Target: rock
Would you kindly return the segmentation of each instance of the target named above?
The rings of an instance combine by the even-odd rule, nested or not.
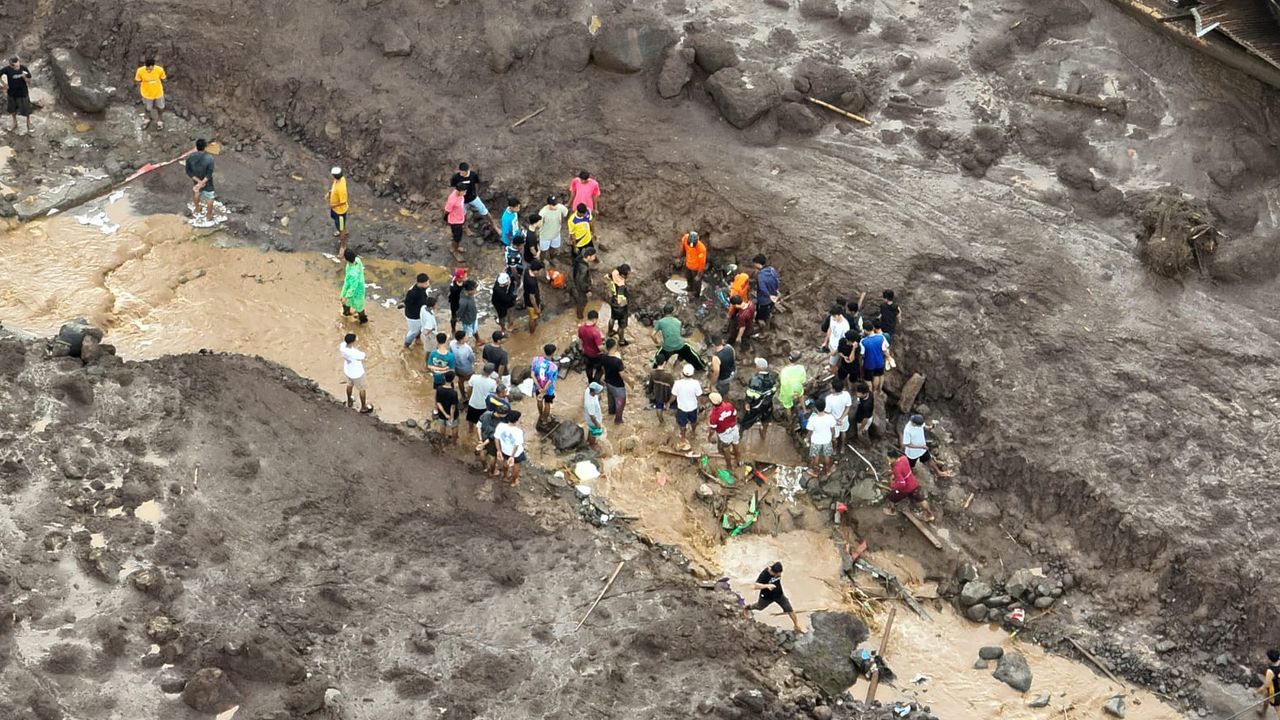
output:
[[[658,77],[658,91],[661,97],[670,99],[680,95],[692,77],[691,60],[689,56],[693,52],[686,48],[682,49],[673,47],[668,52]]]
[[[674,33],[665,20],[655,13],[643,12],[629,15],[621,15],[604,19],[604,23],[595,37],[590,57],[593,63],[604,70],[625,74],[635,73],[656,64],[676,38]]]
[[[167,616],[160,615],[149,619],[145,624],[144,629],[147,635],[154,643],[161,644],[170,641],[177,637],[179,633],[178,629]]]
[[[99,328],[90,324],[83,318],[79,318],[63,325],[58,332],[57,340],[68,344],[70,356],[80,357],[83,350],[84,338],[90,337],[99,342],[103,339],[103,331]]]
[[[1224,653],[1215,657],[1214,664],[1219,667],[1225,667],[1230,663],[1230,658],[1228,654]]]
[[[60,90],[67,101],[74,107],[86,113],[99,113],[105,110],[110,99],[110,91],[90,72],[90,64],[75,51],[65,48],[54,48],[50,53],[51,66]]]
[[[1005,593],[1000,595],[994,595],[984,601],[984,602],[988,607],[1001,608],[1009,605],[1013,602],[1013,598]]]
[[[740,61],[735,45],[730,41],[722,36],[713,34],[694,35],[685,41],[686,46],[693,49],[695,53],[694,63],[709,75],[724,68],[738,65]]]
[[[979,658],[974,662],[973,668],[979,670],[984,670],[988,669],[989,665],[989,661]]]
[[[223,670],[219,668],[206,667],[201,669],[186,683],[182,692],[182,701],[196,711],[209,714],[218,714],[226,711],[242,702],[242,696]]]
[[[989,610],[983,603],[978,603],[968,607],[964,613],[972,622],[982,622],[987,621]]]
[[[780,92],[773,80],[767,76],[761,75],[747,76],[736,68],[724,68],[712,75],[706,82],[706,88],[716,102],[723,117],[734,126],[740,129],[750,126],[776,105],[780,99]]]
[[[567,23],[553,28],[542,46],[541,57],[543,63],[553,69],[580,72],[590,63],[593,38],[584,23]]]
[[[925,375],[918,373],[914,373],[905,383],[900,394],[898,405],[900,412],[906,413],[911,410],[919,393],[922,389],[925,382]]]
[[[812,631],[795,639],[790,657],[793,665],[803,670],[806,677],[834,697],[850,687],[857,678],[857,672],[849,659],[856,650],[858,645],[868,637],[867,627],[860,619],[850,613],[818,612],[811,615]]]
[[[961,564],[956,570],[954,574],[955,579],[961,583],[971,582],[977,578],[977,571],[974,565],[966,562]]]
[[[103,350],[103,346],[99,340],[90,335],[86,335],[83,340],[80,355],[83,362],[87,364],[95,362],[107,353]]]
[[[1061,580],[1062,586],[1065,591],[1073,590],[1076,585],[1076,580],[1073,574],[1069,573],[1063,573]]]
[[[1033,678],[1032,673],[1023,655],[1017,652],[1007,652],[1002,655],[997,664],[993,677],[1022,692],[1028,691],[1031,687]]]
[[[811,712],[812,717],[816,720],[832,720],[833,716],[833,711],[828,705],[816,705]]]
[[[413,45],[398,23],[388,21],[382,23],[375,31],[371,38],[372,42],[382,48],[383,55],[389,57],[398,57],[409,56],[412,52]]]
[[[872,20],[872,12],[870,8],[862,6],[850,6],[841,11],[839,19],[840,26],[847,32],[854,34],[860,33],[865,31],[870,27]]]
[[[552,440],[557,452],[567,452],[581,446],[585,440],[585,434],[581,426],[571,422],[561,422],[559,426],[555,429],[552,436]]]
[[[835,0],[802,0],[799,4],[799,9],[802,16],[809,19],[828,20],[839,18],[840,12]]]
[[[163,692],[169,694],[176,694],[182,692],[186,684],[186,678],[175,668],[164,668],[157,677],[157,683]]]
[[[785,10],[789,10],[791,6],[790,0],[764,0],[765,4],[777,8]]]
[[[1123,696],[1117,695],[1109,699],[1104,705],[1102,710],[1107,714],[1119,718],[1124,718],[1126,713],[1126,706]]]
[[[984,582],[979,580],[975,580],[966,584],[962,589],[959,597],[959,601],[962,606],[967,607],[981,602],[993,594],[991,586]]]
[[[776,114],[771,111],[765,114],[741,133],[742,141],[748,145],[759,147],[771,147],[778,143],[781,133]],[[723,250],[740,250],[746,237],[739,233],[718,233],[713,241],[713,248]]]
[[[1157,642],[1155,646],[1155,651],[1158,653],[1166,653],[1176,649],[1177,643],[1171,640],[1165,639]]]
[[[1051,698],[1050,694],[1040,694],[1025,703],[1030,708],[1043,708],[1049,705]]]
[[[822,120],[806,105],[795,102],[784,102],[777,108],[776,113],[780,128],[785,131],[802,135],[814,134],[822,128]]]
[[[317,675],[289,688],[285,696],[285,706],[296,716],[304,716],[318,711],[324,706],[325,696],[331,684],[327,678]]]
[[[120,565],[113,553],[104,547],[91,547],[82,557],[83,564],[90,573],[111,584],[116,583],[119,577]]]
[[[1039,579],[1028,569],[1020,569],[1013,572],[1005,582],[1005,589],[1008,594],[1016,599],[1025,599],[1033,590]]]
[[[1003,648],[996,646],[985,646],[979,649],[979,657],[985,660],[997,660],[1003,656],[1004,652]]]
[[[1056,599],[1051,596],[1041,596],[1036,599],[1033,604],[1036,609],[1046,609],[1052,606]]]

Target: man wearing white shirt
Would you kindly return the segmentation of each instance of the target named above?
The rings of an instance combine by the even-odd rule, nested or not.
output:
[[[837,378],[832,380],[832,392],[826,396],[825,403],[826,411],[831,414],[836,421],[836,435],[834,443],[834,450],[837,454],[845,446],[846,434],[850,427],[849,411],[853,403],[852,397],[846,388],[843,379]]]
[[[700,383],[694,378],[695,370],[692,365],[687,363],[683,366],[682,373],[683,377],[672,384],[671,389],[671,397],[668,404],[674,404],[676,408],[676,421],[680,438],[680,451],[691,451],[692,447],[687,438],[697,424],[700,398],[703,393],[703,389]]]
[[[943,470],[931,454],[927,445],[924,425],[926,421],[922,415],[916,414],[911,416],[908,423],[904,429],[902,438],[903,452],[913,468],[918,462],[923,462],[936,477],[947,478],[954,476],[954,472]]]
[[[373,407],[367,403],[366,393],[365,369],[363,364],[366,354],[355,347],[357,336],[353,333],[347,333],[340,345],[339,352],[344,364],[343,370],[346,388],[346,407],[354,407],[353,393],[358,390],[361,405],[359,410],[363,414],[372,413]]]
[[[504,420],[495,427],[494,434],[494,439],[497,445],[497,466],[503,479],[507,480],[512,486],[519,485],[520,467],[526,460],[523,430],[516,424],[520,418],[521,413],[513,410],[509,412]]]
[[[823,469],[821,475],[825,477],[831,473],[833,461],[833,441],[837,425],[835,417],[826,411],[825,398],[816,401],[814,413],[807,418],[806,428],[809,433],[810,449],[810,467],[807,471],[808,476],[815,477],[820,476],[819,468]]]

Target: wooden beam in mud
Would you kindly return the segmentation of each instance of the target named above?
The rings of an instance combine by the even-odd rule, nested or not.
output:
[[[1065,635],[1065,639],[1079,652],[1109,678],[1123,688],[1127,688],[1127,685],[1119,678],[1098,658],[1085,648],[1073,638]]]
[[[878,654],[881,661],[883,661],[887,650],[888,643],[894,620],[896,616],[896,606],[890,608],[890,612],[884,628]],[[866,697],[866,703],[870,703],[874,701],[878,687],[880,676],[878,669],[871,678]]]
[[[921,520],[916,518],[909,510],[901,513],[919,532],[924,538],[938,550],[944,549],[941,541]]]
[[[1127,109],[1127,102],[1121,98],[1104,98],[1071,93],[1047,87],[1034,86],[1027,89],[1029,94],[1080,105],[1121,116],[1125,116]]]
[[[622,560],[618,564],[601,591],[586,613],[575,628],[575,632],[581,628],[616,580],[626,561]]]

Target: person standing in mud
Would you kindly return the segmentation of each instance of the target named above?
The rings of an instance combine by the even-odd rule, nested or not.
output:
[[[932,523],[936,518],[930,507],[920,486],[912,471],[912,463],[897,448],[891,448],[887,452],[891,462],[891,471],[892,477],[884,511],[888,515],[893,515],[897,513],[895,506],[905,500],[910,500],[912,504],[918,506],[925,521]]]
[[[520,477],[520,466],[527,460],[524,441],[524,432],[517,424],[521,416],[520,412],[512,410],[508,412],[506,418],[495,427],[494,436],[497,445],[496,452],[496,462],[502,478],[513,486],[518,486]]]
[[[575,255],[583,253],[589,248],[594,247],[594,227],[593,218],[586,204],[578,203],[575,207],[575,213],[569,217],[566,223],[571,243],[571,252]]]
[[[465,189],[463,185],[455,186],[447,199],[443,210],[445,222],[449,225],[451,236],[451,253],[455,262],[461,262],[463,257],[462,239],[464,234],[466,218]]]
[[[554,267],[556,255],[562,244],[561,233],[569,214],[568,208],[559,202],[555,196],[550,196],[543,207],[539,211],[540,224],[538,228],[538,250],[546,256],[546,262]]]
[[[468,279],[464,282],[458,306],[457,319],[461,329],[469,336],[475,337],[478,327],[478,310],[476,302],[477,286],[476,281]]]
[[[331,176],[332,180],[330,188],[326,195],[331,219],[335,226],[334,236],[339,239],[339,245],[338,254],[344,254],[348,240],[347,219],[349,208],[349,200],[347,182],[341,167],[335,165],[331,170]]]
[[[167,79],[167,75],[163,67],[156,64],[154,57],[148,56],[140,67],[135,72],[135,81],[139,86],[140,95],[143,101],[146,117],[142,129],[147,130],[154,120],[158,129],[164,129],[163,115],[166,105],[163,86],[163,81]]]
[[[683,377],[672,384],[670,397],[666,403],[676,406],[676,422],[680,440],[679,451],[686,452],[692,449],[689,438],[698,420],[698,412],[703,389],[700,383],[694,378],[695,370],[692,365],[685,363],[682,368]]]
[[[598,211],[599,203],[598,198],[601,193],[599,183],[591,177],[589,171],[581,170],[576,177],[571,180],[569,187],[569,196],[572,206],[576,207],[580,204],[585,205],[590,213],[594,216]]]
[[[458,330],[458,312],[464,290],[464,285],[467,279],[467,270],[461,267],[457,267],[453,274],[448,293],[448,299],[450,310],[450,332]]]
[[[600,395],[605,390],[604,386],[596,382],[590,382],[584,394],[584,415],[588,445],[593,450],[599,450],[599,439],[605,434],[603,412],[600,401]]]
[[[614,425],[623,425],[623,415],[627,398],[627,385],[624,373],[625,367],[616,340],[610,338],[604,343],[605,355],[601,361],[601,366],[604,384],[608,398],[608,412],[614,416]]]
[[[542,347],[543,353],[532,360],[531,365],[531,374],[534,381],[534,390],[537,401],[538,413],[537,427],[542,428],[550,418],[551,409],[556,397],[556,382],[558,378],[559,366],[554,360],[557,347],[553,344],[547,344]]]
[[[339,353],[343,362],[344,382],[346,389],[346,405],[349,409],[354,406],[353,393],[358,392],[360,400],[360,413],[368,414],[373,412],[373,407],[367,403],[366,388],[366,373],[363,362],[367,355],[356,347],[357,336],[353,333],[347,333],[339,347]]]
[[[6,88],[7,112],[12,119],[11,131],[16,132],[18,128],[18,115],[25,117],[27,134],[32,134],[31,117],[33,110],[29,94],[29,82],[33,78],[27,66],[21,63],[19,57],[15,56],[9,59],[9,63],[0,73],[0,84]]]
[[[793,623],[795,632],[799,634],[805,633],[791,604],[782,587],[782,580],[783,566],[781,562],[775,562],[760,573],[752,588],[761,591],[757,603],[746,609],[746,617],[750,620],[752,611],[763,611],[771,605],[776,603],[783,612],[787,614]]]
[[[481,181],[478,171],[471,170],[468,163],[463,162],[458,165],[458,171],[451,177],[450,187],[456,189],[460,187],[464,190],[464,204],[479,216],[487,219],[491,226],[495,235],[501,235],[501,231],[497,223],[492,217],[484,203],[478,196],[478,186]]]
[[[746,350],[755,332],[756,310],[755,304],[743,296],[734,295],[730,301],[728,343],[738,348]]]
[[[435,388],[434,421],[439,427],[442,436],[446,444],[454,444],[458,443],[459,421],[459,397],[458,392],[453,386],[455,375],[453,371],[445,372],[444,383]]]
[[[528,323],[528,330],[531,336],[535,333],[543,309],[539,275],[546,270],[541,260],[535,258],[526,265],[522,286],[523,297]]]
[[[652,341],[659,346],[650,367],[656,368],[666,365],[672,357],[676,357],[691,365],[699,372],[707,370],[707,364],[684,338],[682,323],[675,315],[675,307],[668,303],[663,308],[663,316],[654,323],[650,335]]]
[[[611,312],[608,335],[616,337],[620,346],[625,347],[630,344],[625,337],[625,331],[628,323],[629,311],[629,303],[626,282],[631,270],[630,266],[624,263],[611,272],[608,281],[608,300]]]
[[[498,390],[498,375],[493,364],[485,362],[481,372],[473,375],[466,384],[470,389],[467,402],[466,419],[469,427],[473,428],[485,411],[487,407],[489,396]]]
[[[448,344],[449,336],[442,332],[435,335],[436,347],[427,354],[426,361],[427,370],[432,374],[433,388],[438,390],[446,381],[446,375],[453,377],[453,371],[455,367],[455,358]]]
[[[471,338],[460,330],[454,333],[454,337],[449,344],[449,348],[454,357],[454,370],[458,392],[462,393],[474,373],[475,353],[471,345]]]
[[[851,325],[845,314],[844,303],[838,302],[830,307],[828,317],[823,329],[824,333],[822,347],[829,355],[829,363],[833,371],[837,369],[839,362],[839,343],[851,329]]]
[[[856,383],[854,403],[856,407],[853,418],[852,423],[855,434],[855,440],[865,436],[869,443],[871,440],[870,431],[874,417],[875,399],[867,383],[860,381]]]
[[[592,285],[591,278],[591,266],[599,262],[598,256],[594,247],[588,247],[581,253],[572,254],[572,265],[569,280],[569,286],[570,294],[573,300],[576,314],[579,320],[583,320]]]
[[[803,402],[804,385],[807,381],[807,372],[805,366],[800,363],[801,353],[793,350],[789,355],[789,364],[783,367],[779,374],[779,382],[778,399],[782,407],[790,413],[798,404]]]
[[[943,469],[932,455],[926,442],[925,421],[923,415],[913,414],[904,428],[902,439],[903,451],[913,469],[918,462],[923,462],[936,477],[943,478],[951,478],[955,473]]]
[[[776,305],[780,299],[780,279],[776,269],[768,265],[766,256],[762,254],[754,256],[753,265],[756,271],[756,320],[759,325],[764,326],[768,325]]]
[[[710,405],[708,416],[708,441],[715,441],[728,470],[735,470],[740,462],[740,444],[741,436],[736,407],[718,392],[713,392],[708,395]]]
[[[517,234],[524,234],[520,226],[519,215],[521,204],[518,198],[510,197],[507,201],[507,206],[503,213],[500,226],[500,239],[503,246],[510,247]]]
[[[708,254],[706,244],[700,240],[697,232],[690,231],[681,238],[677,252],[677,267],[682,266],[686,278],[688,295],[691,300],[695,300],[701,296],[701,286],[708,264]]]
[[[713,349],[709,371],[709,379],[713,384],[715,391],[727,397],[731,388],[731,383],[736,375],[736,361],[737,357],[734,348],[718,336],[713,334],[706,339]]]
[[[882,332],[888,342],[892,342],[892,338],[897,330],[897,326],[900,316],[900,309],[895,298],[895,292],[891,289],[885,289],[882,294],[882,300],[880,307],[879,319]]]
[[[499,330],[492,333],[490,342],[484,345],[481,355],[484,361],[493,365],[500,379],[503,386],[509,386],[511,382],[511,376],[508,351],[502,345],[507,336],[503,331]]]
[[[214,171],[215,165],[214,157],[206,151],[208,144],[204,138],[198,138],[195,144],[195,151],[188,156],[185,162],[185,171],[193,184],[193,217],[200,218],[203,206],[206,224],[213,224],[215,197]]]
[[[344,275],[344,283],[340,293],[344,317],[348,317],[354,312],[357,316],[360,324],[368,323],[368,318],[365,312],[366,294],[366,285],[363,261],[352,249],[348,248],[343,255],[346,265]]]
[[[778,387],[778,380],[768,369],[768,361],[764,358],[759,357],[754,360],[756,372],[747,382],[746,393],[746,412],[741,423],[742,431],[748,431],[755,423],[760,423],[760,445],[766,444],[769,427],[773,419],[773,399]]]
[[[496,442],[493,438],[497,425],[504,421],[509,411],[509,407],[500,404],[492,407],[488,407],[479,417],[475,425],[475,434],[478,441],[475,450],[481,457],[483,471],[496,476],[498,474],[496,452]]]
[[[809,416],[805,427],[809,434],[809,445],[810,467],[805,473],[811,477],[825,477],[831,474],[833,466],[833,444],[837,422],[834,416],[825,410],[825,399],[819,398],[814,405],[814,412]]]
[[[840,341],[837,349],[838,361],[836,372],[836,377],[848,383],[858,382],[862,377],[860,350],[860,338],[857,330],[850,329]]]
[[[510,322],[510,311],[515,307],[517,300],[517,295],[508,272],[499,273],[491,290],[491,300],[499,327],[504,332],[511,333]]]
[[[873,322],[871,328],[860,341],[863,380],[869,383],[874,394],[880,392],[890,352],[889,342],[881,332],[881,324],[878,320]]]
[[[604,339],[598,327],[599,312],[592,310],[587,315],[586,321],[578,326],[577,331],[578,340],[584,357],[585,367],[585,374],[589,382],[598,382],[603,374],[603,360],[605,356]]]
[[[835,432],[834,449],[836,454],[840,454],[845,444],[847,431],[850,427],[850,420],[849,411],[852,407],[853,401],[844,381],[837,377],[831,381],[831,391],[825,398],[826,411],[834,417],[837,424]]]
[[[430,314],[430,310],[426,308],[430,283],[429,276],[423,272],[417,275],[415,284],[407,291],[402,304],[406,321],[407,330],[404,340],[404,347],[407,349],[417,342],[423,331],[423,314]],[[435,331],[433,315],[431,332]]]

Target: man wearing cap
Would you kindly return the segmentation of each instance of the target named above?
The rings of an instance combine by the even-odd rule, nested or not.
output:
[[[540,252],[545,254],[549,264],[554,264],[555,254],[561,246],[561,231],[569,215],[569,209],[554,196],[549,196],[545,204],[538,212],[541,222],[538,232],[538,248]]]
[[[682,261],[687,283],[687,290],[690,298],[698,298],[701,294],[701,285],[708,263],[707,245],[700,240],[697,232],[690,231],[681,238],[677,253],[677,263]]]
[[[348,237],[347,224],[347,217],[349,206],[347,183],[341,167],[335,165],[331,170],[332,182],[327,197],[330,210],[330,215],[335,227],[334,236],[339,238],[339,255],[345,251]]]
[[[617,337],[620,346],[625,347],[631,344],[625,338],[625,330],[628,324],[629,310],[629,303],[626,282],[631,270],[630,265],[624,263],[613,270],[610,274],[608,281],[608,300],[611,312],[608,335]]]
[[[759,423],[761,444],[767,443],[767,433],[773,418],[773,399],[778,387],[778,380],[768,369],[768,361],[764,358],[754,358],[756,373],[748,380],[746,391],[747,409],[740,426],[744,431]]]
[[[568,282],[570,294],[574,303],[576,315],[579,320],[583,319],[591,289],[591,266],[599,262],[598,255],[594,247],[587,247],[583,252],[572,254],[572,265]]]
[[[679,434],[681,451],[687,451],[692,449],[688,437],[692,429],[697,423],[700,398],[703,393],[703,389],[700,383],[694,378],[695,370],[692,365],[685,363],[682,369],[682,377],[671,385],[671,395],[667,403],[676,406],[676,421]]]
[[[650,338],[659,345],[659,348],[652,362],[652,367],[657,368],[666,364],[673,355],[690,364],[698,371],[706,370],[706,363],[684,338],[682,324],[674,314],[674,306],[668,303],[663,308],[663,316],[654,323]]]
[[[509,312],[516,304],[517,295],[511,281],[511,277],[508,273],[504,272],[498,275],[492,289],[492,302],[497,320],[502,331],[509,333],[511,329],[509,323]]]
[[[913,469],[918,462],[923,462],[935,476],[942,478],[949,478],[954,476],[954,472],[944,470],[932,455],[926,442],[925,427],[925,420],[922,415],[913,414],[904,429],[902,438],[903,452]]]
[[[599,396],[604,390],[604,386],[597,382],[590,382],[584,394],[584,414],[587,433],[587,439],[589,446],[593,449],[598,449],[598,438],[604,435],[603,414]]]
[[[509,359],[509,353],[502,345],[507,336],[503,331],[499,330],[492,333],[490,342],[484,345],[481,355],[485,362],[493,365],[495,371],[504,386],[509,386],[511,382]]]
[[[746,616],[750,619],[752,610],[761,611],[776,603],[789,617],[793,623],[795,632],[801,634],[805,633],[789,600],[783,591],[781,579],[783,571],[783,566],[781,562],[775,562],[760,573],[752,587],[760,591],[759,599],[756,604],[746,609]]]
[[[429,276],[423,272],[417,275],[415,284],[407,290],[402,304],[406,321],[407,330],[404,340],[404,348],[409,348],[418,340],[423,330],[423,313],[430,313],[430,309],[424,309],[427,302],[430,285]],[[431,331],[435,332],[434,322]]]
[[[792,351],[789,356],[789,364],[783,367],[779,374],[779,380],[778,399],[783,408],[791,412],[793,408],[802,398],[807,377],[805,366],[800,363],[801,353],[797,351]]]
[[[713,391],[709,396],[710,407],[708,415],[709,425],[708,441],[715,439],[727,469],[735,470],[740,461],[740,440],[741,436],[737,418],[736,408],[719,393]]]

